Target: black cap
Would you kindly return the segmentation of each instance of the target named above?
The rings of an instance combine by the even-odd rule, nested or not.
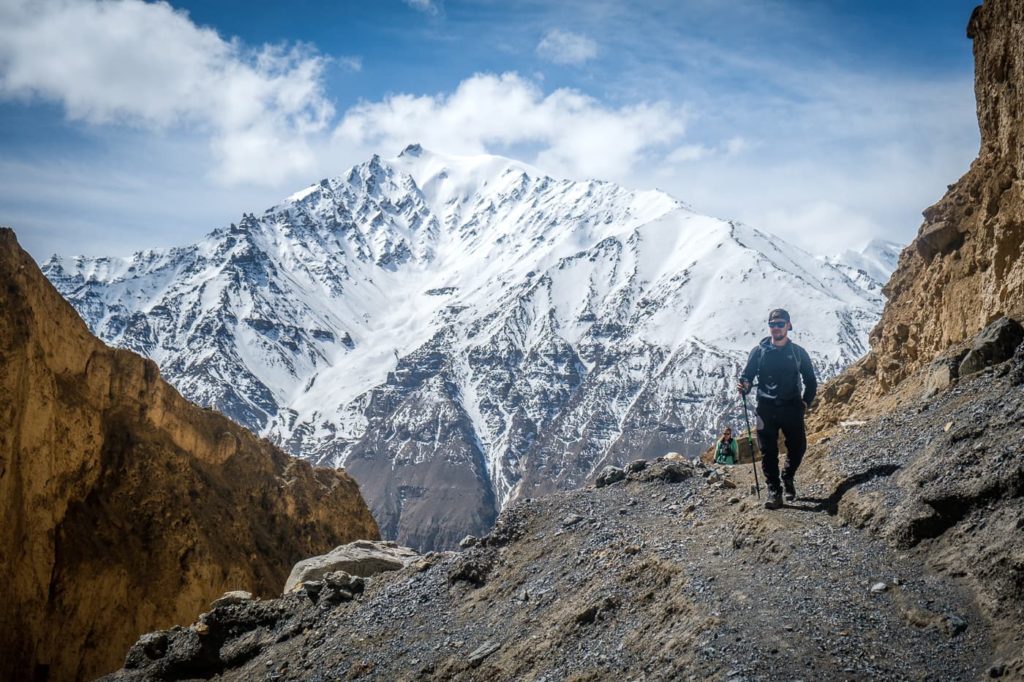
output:
[[[777,320],[783,320],[790,323],[790,314],[786,310],[781,308],[777,308],[772,310],[769,314],[768,319],[769,322]]]

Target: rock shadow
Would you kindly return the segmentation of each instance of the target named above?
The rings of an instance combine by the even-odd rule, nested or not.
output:
[[[839,502],[848,491],[866,482],[879,477],[891,475],[900,469],[901,465],[887,464],[872,467],[865,471],[849,477],[840,483],[832,494],[827,498],[798,497],[797,502],[811,503],[808,505],[800,505],[788,504],[783,506],[796,510],[812,512],[825,512],[832,516],[837,515]]]

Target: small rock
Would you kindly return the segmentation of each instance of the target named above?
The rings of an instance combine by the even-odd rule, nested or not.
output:
[[[880,593],[885,591],[888,589],[888,585],[884,582],[877,582],[871,586],[870,591],[874,593]]]
[[[957,636],[966,630],[968,626],[966,620],[959,616],[951,613],[946,615],[943,620],[943,623],[947,631],[950,636]]]
[[[636,555],[641,551],[641,547],[637,545],[629,545],[623,549],[623,552],[628,555]]]
[[[306,596],[312,600],[315,600],[322,590],[324,586],[323,581],[315,580],[317,581],[309,581],[301,583],[299,587],[300,591]]]
[[[462,548],[469,548],[477,545],[478,539],[472,535],[468,535],[462,539],[458,545]]]
[[[727,478],[723,478],[720,483],[720,488],[737,489],[737,484],[733,481]]]
[[[192,626],[198,635],[203,636],[207,635],[209,632],[209,627],[206,623],[202,622],[198,622]]]
[[[565,517],[562,521],[562,526],[568,527],[576,524],[584,520],[584,517],[577,514],[570,514]]]
[[[472,667],[477,667],[488,657],[500,649],[501,644],[490,641],[486,641],[486,642],[469,654],[468,661]]]
[[[211,605],[212,609],[246,602],[254,600],[253,596],[250,592],[241,590],[227,592],[217,599]]]
[[[632,473],[639,472],[647,468],[648,463],[647,460],[642,459],[638,459],[631,462],[626,466],[626,471]]]
[[[731,504],[736,504],[740,502],[740,498],[738,497],[733,496],[728,499],[728,503]]]

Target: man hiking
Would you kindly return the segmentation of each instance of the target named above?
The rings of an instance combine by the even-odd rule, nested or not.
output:
[[[768,488],[767,509],[777,509],[783,505],[783,487],[786,501],[793,502],[796,498],[794,478],[806,449],[804,411],[815,399],[817,382],[808,352],[788,338],[788,333],[792,328],[789,312],[779,308],[771,311],[768,316],[769,336],[763,339],[750,353],[737,387],[744,396],[749,392],[752,382],[757,378],[757,414],[760,418],[757,433],[762,456],[762,467]],[[780,428],[784,435],[787,452],[786,465],[780,476],[778,456],[778,435]]]

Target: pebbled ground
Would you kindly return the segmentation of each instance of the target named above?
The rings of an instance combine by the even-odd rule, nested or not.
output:
[[[294,594],[276,603],[283,606],[277,619],[260,625],[266,645],[241,666],[218,670],[221,679],[327,680],[340,679],[594,680],[601,679],[970,679],[983,670],[988,657],[987,626],[966,592],[925,570],[913,556],[900,553],[829,513],[824,503],[831,490],[806,484],[798,502],[778,511],[762,510],[753,497],[712,479],[740,477],[740,472],[696,466],[683,482],[629,481],[517,503],[507,511],[485,544],[459,553],[430,554],[416,566],[373,579],[360,599],[334,606]],[[115,679],[175,678],[155,668],[120,672]],[[238,622],[257,604],[219,608],[239,612]],[[656,463],[644,474],[657,474],[665,465]],[[875,583],[886,583],[885,591],[872,592]],[[196,669],[200,677],[216,672]]]

